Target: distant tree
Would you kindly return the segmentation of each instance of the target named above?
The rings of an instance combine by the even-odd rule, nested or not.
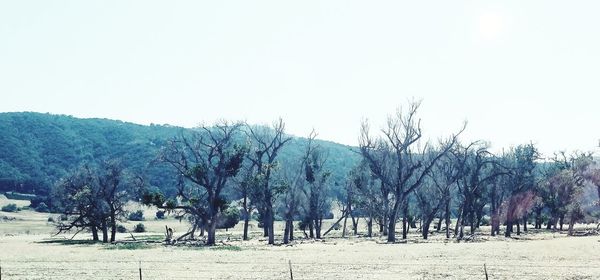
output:
[[[518,236],[520,233],[520,227],[519,223],[521,218],[525,221],[527,220],[527,213],[533,206],[534,199],[531,193],[535,186],[535,176],[536,162],[540,156],[536,147],[532,144],[516,146],[509,155],[511,164],[510,169],[510,177],[507,185],[508,189],[508,201],[506,211],[506,224],[505,237],[510,237],[514,229],[513,227],[516,223]]]
[[[437,161],[450,151],[464,127],[459,132],[440,144],[438,148],[434,148],[427,144],[422,145],[418,144],[422,136],[420,121],[417,117],[417,111],[420,106],[420,102],[411,102],[405,114],[401,109],[397,111],[396,115],[388,117],[387,127],[382,129],[383,137],[373,138],[370,134],[369,127],[366,122],[362,125],[359,143],[362,155],[368,163],[373,174],[389,189],[393,199],[393,207],[389,213],[388,242],[395,242],[395,226],[400,209],[408,209],[407,200],[409,194],[422,185],[425,178],[431,171]]]
[[[282,147],[293,138],[285,136],[285,124],[281,118],[273,124],[272,128],[266,127],[247,126],[248,136],[251,143],[250,151],[247,155],[248,160],[252,163],[250,169],[252,173],[250,179],[258,188],[260,200],[254,202],[261,205],[263,219],[263,224],[267,232],[269,244],[274,244],[274,213],[273,204],[278,195],[283,192],[281,185],[274,183],[274,174],[279,167],[279,163],[277,157]],[[251,182],[244,182],[248,184]]]
[[[305,174],[304,178],[306,182],[303,192],[308,201],[308,206],[306,209],[305,217],[310,233],[309,237],[321,239],[322,222],[325,216],[329,211],[331,201],[327,196],[328,181],[331,176],[331,172],[324,167],[328,157],[321,147],[315,144],[314,140],[318,134],[314,131],[309,135],[304,158],[304,168]]]
[[[172,166],[187,181],[179,183],[177,195],[180,199],[176,202],[175,197],[167,199],[157,194],[145,194],[145,203],[150,203],[164,209],[182,210],[186,216],[192,216],[195,224],[200,223],[205,224],[208,234],[207,245],[214,245],[218,216],[227,204],[223,196],[223,191],[228,185],[229,179],[236,176],[242,165],[247,149],[243,146],[237,144],[235,140],[242,124],[238,123],[229,123],[224,121],[216,124],[212,127],[203,126],[197,131],[188,135],[184,133],[180,136],[169,141],[158,156],[160,160]]]
[[[118,161],[112,160],[103,162],[97,168],[90,165],[84,165],[73,173],[59,182],[53,190],[53,196],[63,214],[71,217],[68,221],[59,223],[58,227],[59,233],[76,228],[80,230],[91,229],[94,240],[99,240],[98,230],[103,232],[103,242],[114,242],[117,230],[117,221],[123,219],[126,213],[124,206],[131,196],[133,190],[130,179]]]
[[[373,237],[373,224],[374,220],[379,219],[384,215],[384,208],[383,201],[384,199],[382,195],[379,182],[372,175],[366,162],[362,161],[359,165],[354,168],[349,175],[352,184],[356,192],[355,199],[355,205],[360,211],[366,215],[367,231],[367,237]]]
[[[457,183],[460,200],[458,218],[455,232],[458,239],[462,239],[464,232],[464,226],[468,224],[472,235],[478,226],[483,216],[483,208],[487,204],[486,187],[491,187],[491,191],[496,192],[492,183],[495,178],[504,174],[508,174],[508,172],[501,168],[499,161],[493,154],[489,152],[486,144],[477,141],[465,146],[458,145],[453,149],[452,153],[458,165]],[[499,211],[495,207],[492,211]]]

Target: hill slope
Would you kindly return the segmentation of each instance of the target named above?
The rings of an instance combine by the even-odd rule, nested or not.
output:
[[[147,126],[106,119],[82,119],[69,116],[25,112],[23,113],[0,113],[0,191],[17,191],[45,195],[56,181],[84,162],[90,162],[113,158],[120,158],[125,166],[132,171],[145,176],[152,184],[168,192],[172,191],[175,178],[172,169],[164,165],[153,163],[157,153],[166,140],[180,134],[185,128],[163,125],[153,125]],[[329,154],[328,167],[334,174],[334,179],[339,185],[346,174],[358,160],[358,156],[351,147],[327,141],[317,141]],[[293,160],[302,154],[307,139],[296,137],[281,153],[282,161]]]

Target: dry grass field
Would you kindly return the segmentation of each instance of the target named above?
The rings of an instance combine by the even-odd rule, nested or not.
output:
[[[0,259],[3,279],[139,279],[140,261],[143,279],[290,279],[289,262],[291,262],[294,279],[485,279],[484,263],[491,279],[600,279],[600,236],[567,237],[565,233],[537,232],[530,231],[516,238],[492,237],[482,233],[469,242],[445,241],[443,235],[434,233],[430,240],[422,240],[414,229],[406,243],[386,244],[383,239],[353,237],[342,239],[339,231],[334,231],[323,241],[306,240],[300,239],[289,245],[268,246],[260,236],[260,229],[253,227],[253,240],[244,242],[239,241],[241,227],[219,232],[220,245],[214,247],[164,246],[160,242],[165,224],[174,228],[176,235],[186,232],[187,224],[173,219],[153,220],[153,211],[147,208],[145,225],[149,232],[134,234],[138,240],[147,240],[147,243],[106,245],[88,243],[89,234],[83,233],[70,240],[71,235],[52,236],[54,228],[47,220],[52,215],[25,210],[15,213],[0,212]],[[0,206],[13,202],[0,196]],[[130,240],[129,234],[119,234],[119,240]],[[132,228],[136,222],[127,222],[125,227]],[[22,207],[28,203],[17,202]],[[583,224],[579,229],[584,230]]]

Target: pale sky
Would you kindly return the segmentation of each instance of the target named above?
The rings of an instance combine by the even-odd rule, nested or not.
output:
[[[222,118],[267,124],[281,115],[285,121],[289,132],[302,137],[315,127],[320,138],[356,146],[361,119],[368,118],[374,128],[380,127],[388,114],[412,98],[424,100],[421,115],[425,133],[434,138],[456,131],[465,119],[469,122],[464,141],[481,139],[490,141],[495,149],[532,141],[546,154],[559,150],[590,150],[599,152],[600,122],[600,1],[463,1],[187,1],[0,1],[0,112],[31,111],[115,119],[144,124],[169,124],[190,127]]]

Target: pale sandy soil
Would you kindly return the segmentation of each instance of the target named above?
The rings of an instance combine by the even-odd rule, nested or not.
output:
[[[525,234],[516,239],[483,235],[477,238],[477,242],[447,242],[441,234],[434,234],[430,240],[424,241],[413,231],[407,243],[387,244],[378,238],[370,239],[353,237],[346,239],[339,238],[340,232],[336,231],[324,241],[301,240],[290,246],[268,246],[260,236],[246,242],[238,241],[241,227],[219,233],[219,239],[226,244],[210,248],[205,247],[193,248],[165,246],[161,244],[151,243],[143,250],[112,249],[115,245],[88,244],[70,245],[41,242],[69,238],[70,234],[51,237],[52,225],[47,223],[48,214],[23,211],[17,214],[0,212],[0,216],[11,216],[19,219],[0,223],[0,258],[3,279],[139,279],[138,265],[141,260],[143,279],[290,279],[288,261],[292,263],[294,279],[485,279],[483,267],[485,263],[490,279],[600,279],[600,236],[566,237],[565,233],[542,232]],[[180,233],[184,232],[188,225],[169,218],[159,221],[149,220],[143,222],[155,233],[137,234],[137,239],[147,235],[159,238],[166,223]],[[119,239],[124,240],[128,238],[128,234],[120,234]],[[255,228],[252,235],[259,236],[260,229]],[[89,238],[89,234],[81,234],[77,239]]]

